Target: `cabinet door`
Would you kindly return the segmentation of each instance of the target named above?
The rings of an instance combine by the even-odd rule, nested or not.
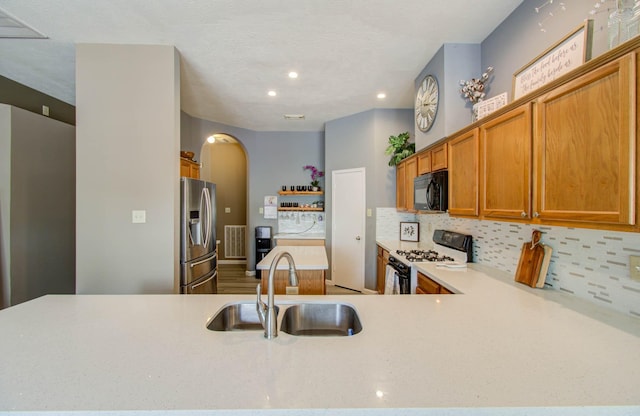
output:
[[[417,155],[418,161],[418,175],[422,175],[431,172],[431,160],[432,162],[431,155],[431,151],[426,151],[421,153]]]
[[[480,179],[481,211],[482,215],[488,218],[530,218],[531,194],[532,150],[531,105],[528,103],[484,124],[480,128],[480,153],[481,171]]]
[[[451,215],[472,216],[478,216],[478,172],[479,150],[478,129],[476,128],[453,139],[448,143],[449,195],[449,206],[448,210]]]
[[[431,170],[434,171],[444,169],[446,169],[448,165],[447,148],[447,143],[445,143],[436,147],[431,150]]]
[[[636,134],[635,130],[634,103],[636,87],[635,62],[632,53],[603,66],[556,89],[537,100],[535,161],[536,159],[536,187],[534,216],[544,220],[552,220],[623,224],[635,224],[635,189],[634,170]]]
[[[440,285],[423,274],[418,272],[417,276],[418,278],[417,287],[421,289],[424,294],[440,294]]]
[[[406,203],[405,180],[405,161],[399,163],[396,167],[396,206],[397,210],[402,211],[406,211]]]
[[[187,160],[180,159],[180,176],[183,177],[189,177],[191,176],[190,169],[191,169],[190,164]]]
[[[191,166],[190,172],[191,178],[199,179],[200,177],[200,169],[199,165],[194,163]]]
[[[418,169],[417,162],[417,157],[414,156],[407,159],[405,170],[405,196],[406,210],[411,212],[415,212],[414,207],[414,180],[417,176]]]

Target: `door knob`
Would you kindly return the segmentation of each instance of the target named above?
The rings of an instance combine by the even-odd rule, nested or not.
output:
[[[360,241],[360,239],[361,239],[359,235],[358,237],[357,235],[356,240]]]

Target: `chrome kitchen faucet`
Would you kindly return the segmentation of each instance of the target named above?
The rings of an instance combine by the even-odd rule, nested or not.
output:
[[[277,337],[277,324],[274,300],[275,284],[274,282],[276,269],[279,262],[285,256],[289,264],[289,285],[298,287],[298,280],[294,260],[289,252],[283,251],[276,255],[270,266],[268,278],[268,298],[266,306],[261,299],[261,284],[258,284],[256,289],[257,295],[256,307],[260,321],[265,331],[264,335],[268,340]]]

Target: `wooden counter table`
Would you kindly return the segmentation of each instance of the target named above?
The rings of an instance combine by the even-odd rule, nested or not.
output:
[[[328,260],[326,254],[325,246],[287,246],[277,245],[270,253],[256,265],[256,270],[261,272],[262,293],[267,294],[267,289],[269,269],[274,258],[281,252],[286,251],[290,253],[294,260],[297,272],[298,280],[298,294],[303,295],[323,295],[326,293],[325,288],[325,275],[328,268]],[[284,257],[278,264],[275,276],[275,294],[285,294],[288,283],[288,261]]]

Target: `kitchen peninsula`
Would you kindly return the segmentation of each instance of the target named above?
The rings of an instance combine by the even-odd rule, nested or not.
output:
[[[35,411],[31,414],[116,411],[120,414],[160,414],[243,415],[264,413],[270,415],[539,415],[640,415],[640,359],[640,321],[589,304],[580,313],[576,304],[564,303],[558,291],[533,290],[473,264],[467,271],[444,271],[430,265],[422,271],[455,287],[459,295],[349,296],[276,296],[276,303],[280,305],[279,322],[288,304],[303,302],[345,302],[356,308],[364,329],[351,337],[296,337],[281,331],[275,340],[265,340],[262,331],[214,332],[204,328],[208,319],[229,302],[255,302],[255,296],[243,295],[50,295],[0,311],[2,370],[0,374],[0,413]]]
[[[256,270],[260,270],[261,278],[262,292],[266,294],[269,270],[273,260],[277,255],[284,251],[289,252],[293,257],[297,271],[298,281],[298,294],[303,295],[323,295],[326,293],[325,284],[325,272],[328,268],[328,261],[324,245],[277,245],[256,266]],[[288,283],[288,261],[284,257],[279,263],[275,275],[275,294],[285,294]]]

